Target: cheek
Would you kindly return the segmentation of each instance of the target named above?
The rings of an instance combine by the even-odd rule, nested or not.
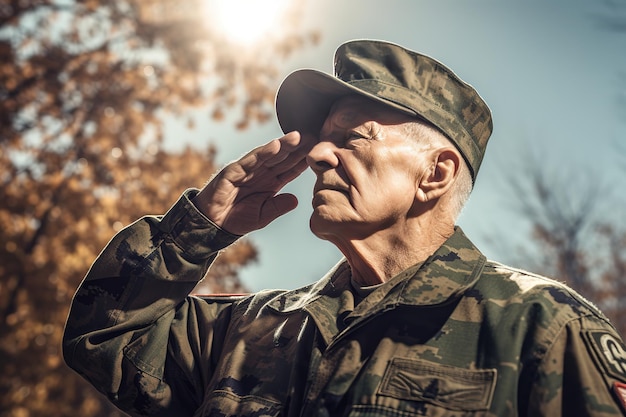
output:
[[[353,202],[355,209],[359,212],[365,215],[369,214],[378,217],[393,216],[401,213],[405,213],[413,206],[416,193],[416,182],[413,177],[404,172],[387,173],[383,176],[371,177],[355,188],[358,192],[354,194]]]
[[[419,174],[424,168],[419,166],[418,161],[414,159],[407,159],[407,155],[413,154],[415,149],[408,147],[399,147],[391,152],[380,152],[376,155],[365,152],[355,151],[355,164],[346,164],[346,173],[349,178],[349,182],[353,185],[352,202],[357,212],[364,214],[369,213],[380,217],[382,212],[394,213],[408,210],[413,204],[417,190]]]
[[[413,200],[416,193],[416,183],[413,178],[403,173],[389,178],[381,188],[381,195],[387,198],[389,202],[393,201],[397,204],[404,203],[403,206],[407,207],[413,204]]]

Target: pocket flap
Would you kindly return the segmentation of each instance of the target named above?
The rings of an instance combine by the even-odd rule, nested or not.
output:
[[[379,391],[379,394],[403,400],[424,401],[454,410],[484,410],[490,407],[495,385],[497,373],[495,369],[473,370],[438,364],[426,361],[396,358],[391,361],[386,370]]]

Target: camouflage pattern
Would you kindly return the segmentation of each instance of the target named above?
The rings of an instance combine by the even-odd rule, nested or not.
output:
[[[562,284],[486,260],[460,229],[423,264],[408,269],[357,302],[350,283],[350,267],[343,260],[318,282],[294,291],[265,291],[243,297],[200,297],[188,295],[220,250],[238,238],[215,227],[193,207],[190,190],[164,217],[146,217],[120,232],[99,256],[75,296],[66,327],[64,347],[65,361],[111,399],[114,404],[132,415],[173,416],[525,416],[624,416],[615,388],[626,382],[626,347],[610,323],[594,306]]]
[[[450,69],[432,58],[387,42],[368,40],[358,40],[345,43],[336,50],[334,64],[334,76],[311,69],[298,70],[289,75],[280,86],[276,100],[276,111],[280,125],[285,133],[294,130],[318,133],[333,103],[340,97],[352,94],[365,96],[408,114],[425,119],[444,133],[458,148],[468,163],[474,180],[479,169],[493,127],[491,113],[487,105],[473,87],[463,81]]]

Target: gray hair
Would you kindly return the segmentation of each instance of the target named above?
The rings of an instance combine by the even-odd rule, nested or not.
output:
[[[457,177],[450,191],[450,197],[449,204],[452,215],[455,220],[459,217],[470,195],[473,188],[473,180],[465,159],[462,160]],[[416,122],[409,122],[404,124],[406,134],[418,141],[418,143],[423,145],[430,149],[438,147],[454,145],[452,141],[440,131],[429,123],[418,121]]]

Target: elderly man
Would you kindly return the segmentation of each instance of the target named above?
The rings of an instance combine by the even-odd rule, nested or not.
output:
[[[66,361],[119,407],[133,415],[186,416],[623,416],[626,397],[626,350],[620,337],[603,315],[580,296],[560,283],[488,261],[454,223],[475,181],[492,128],[490,111],[476,91],[438,61],[393,44],[366,40],[345,43],[335,53],[335,77],[312,70],[297,71],[285,79],[277,95],[277,116],[286,135],[259,147],[224,168],[200,191],[189,189],[164,217],[144,217],[115,236],[93,265],[74,298],[63,345]],[[243,297],[196,297],[188,295],[219,253],[240,236],[265,226],[297,205],[295,197],[278,191],[308,166],[316,173],[310,225],[314,234],[335,244],[346,257],[324,277],[310,286],[292,291],[265,291]]]

